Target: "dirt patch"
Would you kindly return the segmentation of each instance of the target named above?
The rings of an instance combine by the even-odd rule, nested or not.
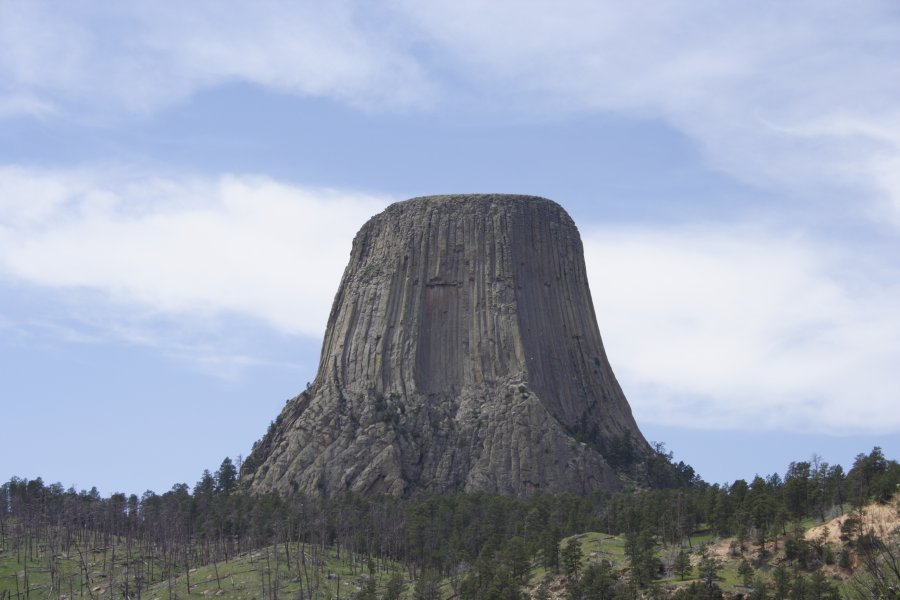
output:
[[[545,587],[551,600],[564,600],[567,596],[567,589],[565,580],[560,575],[550,577],[546,577],[544,581],[532,587],[529,591],[529,598],[536,598],[539,590],[542,585]]]
[[[741,556],[739,552],[736,558],[732,553],[732,545],[736,540],[732,537],[720,539],[706,546],[706,553],[709,557],[718,559],[724,562],[735,560]],[[698,565],[702,556],[694,553],[691,557],[691,562],[694,566]],[[749,551],[749,542],[744,548]],[[745,554],[749,554],[745,551]]]
[[[883,534],[894,532],[900,527],[900,497],[895,497],[889,504],[870,504],[863,509],[863,521],[865,529],[873,528],[877,534]],[[808,540],[817,540],[824,534],[826,543],[840,544],[841,526],[852,513],[848,513],[811,528],[805,532],[804,537]]]

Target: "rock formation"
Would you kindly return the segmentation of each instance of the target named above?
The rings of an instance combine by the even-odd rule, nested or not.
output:
[[[653,453],[640,432],[605,355],[588,286],[579,234],[570,216],[557,203],[538,197],[502,195],[464,195],[417,198],[394,204],[367,222],[355,237],[350,258],[329,317],[317,376],[310,387],[288,403],[244,464],[243,479],[251,490],[333,495],[345,491],[402,495],[419,490],[427,492],[480,491],[524,495],[540,491],[585,493],[598,489],[617,489],[624,480],[641,478],[639,464]]]

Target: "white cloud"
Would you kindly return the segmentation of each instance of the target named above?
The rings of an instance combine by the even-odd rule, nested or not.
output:
[[[810,214],[834,202],[900,227],[900,23],[894,2],[725,4],[708,0],[647,5],[585,1],[397,1],[375,10],[360,2],[125,4],[0,3],[0,117],[22,113],[46,119],[157,111],[214,86],[243,81],[285,93],[323,96],[369,109],[453,105],[462,98],[470,109],[551,117],[592,112],[661,120],[695,140],[710,164],[744,181],[807,194]],[[759,229],[725,230],[704,227],[678,230],[601,230],[585,238],[601,325],[615,367],[642,418],[707,425],[725,424],[896,431],[892,370],[900,363],[897,274],[876,272],[878,260],[841,255],[820,241]],[[0,169],[0,268],[4,275],[47,286],[95,290],[125,306],[189,317],[232,313],[259,318],[282,330],[320,335],[354,231],[388,199],[286,185],[263,177],[163,178],[117,173],[44,171],[9,167]]]
[[[58,212],[69,196],[76,194],[81,186],[72,177],[65,183],[55,178],[44,178],[29,170],[14,166],[0,167],[0,227],[25,227],[47,221]]]
[[[550,115],[596,112],[662,120],[695,140],[711,165],[752,184],[802,191],[821,205],[829,201],[852,205],[859,198],[876,196],[877,218],[900,219],[900,183],[893,174],[900,155],[900,17],[894,3],[873,1],[848,4],[812,2],[721,3],[708,0],[646,4],[605,3],[588,0],[518,2],[513,0],[440,2],[399,1],[411,25],[434,48],[435,61],[459,73],[481,93],[480,102],[493,102],[499,111],[516,109]],[[840,199],[820,191],[843,187]]]
[[[842,433],[899,431],[900,417],[896,410],[896,367],[900,360],[900,286],[890,274],[867,272],[855,257],[844,256],[800,235],[785,235],[764,229],[695,227],[677,230],[604,228],[585,235],[586,257],[601,329],[614,368],[640,421],[699,427],[751,428]],[[853,264],[855,271],[844,269],[845,260]]]
[[[810,237],[766,227],[697,226],[674,229],[617,226],[586,230],[584,241],[592,289],[607,350],[640,421],[701,427],[781,428],[808,431],[884,433],[900,430],[900,416],[895,409],[896,365],[900,363],[900,278],[878,259],[828,246]],[[60,172],[7,166],[0,171],[0,276],[55,290],[86,291],[73,311],[79,321],[23,324],[69,341],[109,337],[154,348],[221,376],[266,359],[248,355],[238,347],[215,348],[205,336],[235,317],[263,322],[276,331],[320,337],[356,230],[391,199],[367,194],[302,188],[261,177],[228,175],[209,179],[184,177],[154,178],[109,169]],[[180,324],[193,324],[194,334],[170,335]]]
[[[596,112],[662,120],[695,140],[711,165],[750,183],[799,189],[813,198],[823,187],[850,186],[855,198],[876,196],[874,217],[900,223],[900,183],[893,174],[900,159],[900,19],[892,2],[823,3],[814,1],[735,4],[702,0],[645,5],[584,0],[522,2],[513,0],[445,2],[402,0],[380,5],[353,1],[288,3],[269,0],[254,3],[210,2],[134,4],[84,3],[4,3],[0,12],[0,114],[100,116],[124,111],[151,112],[185,100],[205,89],[239,81],[290,94],[323,96],[368,109],[457,106],[461,100],[477,110],[551,115]]]
[[[8,276],[43,286],[97,291],[121,306],[133,306],[138,310],[190,317],[234,314],[260,319],[281,331],[312,336],[322,335],[338,281],[348,258],[351,240],[364,221],[387,203],[389,199],[359,193],[305,188],[282,184],[263,177],[222,176],[216,179],[163,179],[111,174],[103,176],[85,171],[64,173],[16,168],[0,169],[0,187],[5,199],[0,206],[0,268]]]
[[[374,30],[365,24],[364,16],[345,2],[284,2],[265,0],[253,3],[217,2],[118,4],[95,2],[62,5],[51,2],[3,3],[0,10],[0,114],[46,114],[68,105],[82,115],[100,116],[108,111],[151,112],[181,101],[207,87],[242,81],[293,94],[329,96],[365,108],[420,106],[431,101],[432,88],[417,62],[403,53],[403,44],[384,29]]]

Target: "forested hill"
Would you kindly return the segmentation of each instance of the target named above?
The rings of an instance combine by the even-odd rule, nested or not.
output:
[[[223,595],[240,589],[223,587],[219,570],[225,561],[251,560],[265,549],[267,575],[252,588],[256,597],[315,598],[334,590],[333,574],[352,573],[361,597],[492,598],[552,594],[579,597],[719,597],[717,578],[679,585],[677,560],[686,552],[688,575],[707,558],[708,545],[727,538],[762,580],[745,590],[770,589],[762,598],[774,597],[774,568],[790,564],[795,582],[813,578],[822,566],[843,562],[847,578],[863,570],[860,547],[896,549],[895,531],[877,534],[862,529],[833,547],[803,542],[801,530],[874,502],[888,502],[900,483],[900,466],[877,449],[858,455],[850,470],[816,460],[791,463],[785,473],[717,486],[698,481],[681,488],[596,494],[584,497],[567,494],[533,496],[525,499],[487,494],[424,495],[406,499],[346,495],[330,498],[247,494],[238,491],[237,471],[228,458],[215,473],[205,472],[193,489],[183,483],[162,494],[100,496],[96,491],[78,491],[35,479],[14,478],[0,486],[0,598],[49,596],[140,597],[142,590],[161,589],[180,597],[172,581],[199,595],[202,581]],[[600,551],[592,556],[575,547],[584,532],[598,532],[622,543],[621,561]],[[200,582],[191,572],[215,567]]]

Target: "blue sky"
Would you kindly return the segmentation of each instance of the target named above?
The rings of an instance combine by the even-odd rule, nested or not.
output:
[[[0,0],[0,370],[3,417],[0,479],[15,475],[127,493],[197,482],[203,469],[247,451],[282,407],[314,376],[327,314],[356,229],[388,203],[417,195],[468,192],[529,193],[553,198],[572,214],[582,234],[595,305],[609,357],[647,439],[661,441],[711,482],[771,473],[814,454],[849,467],[854,455],[880,444],[892,458],[900,454],[900,104],[900,10],[894,2],[670,2],[631,7],[614,2],[360,2],[24,3]]]

